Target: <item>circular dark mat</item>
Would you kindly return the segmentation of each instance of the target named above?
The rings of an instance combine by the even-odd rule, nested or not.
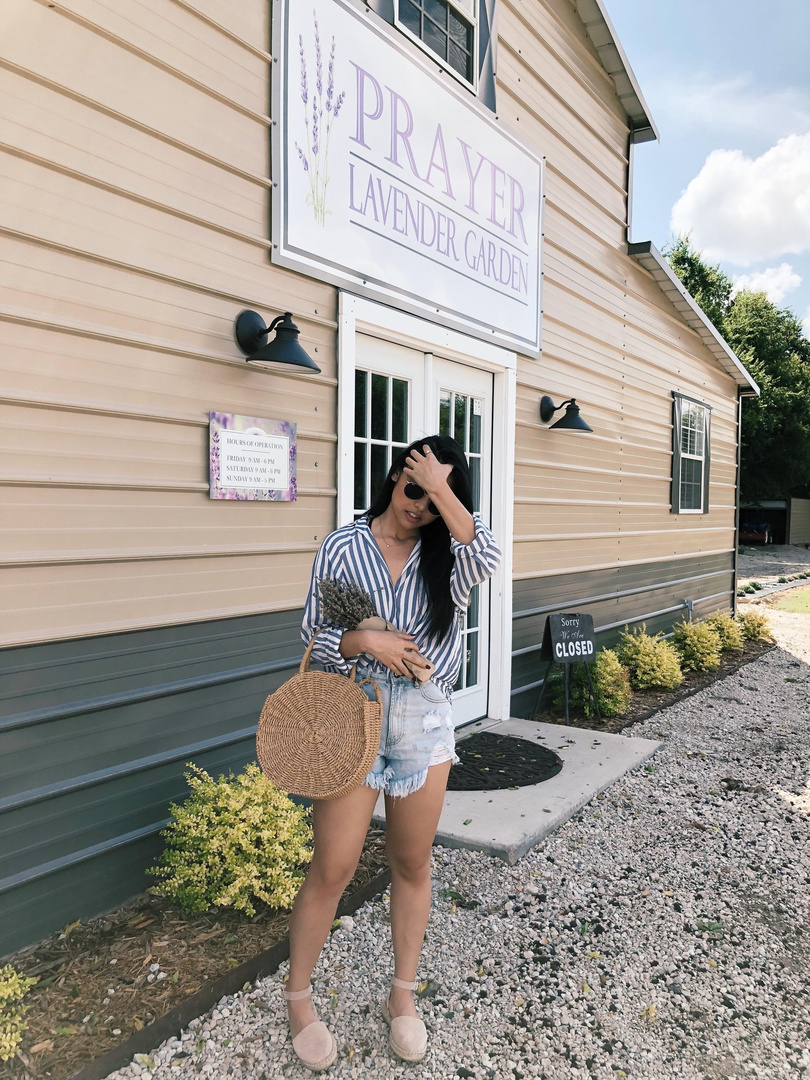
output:
[[[487,732],[480,732],[460,741],[455,750],[461,761],[451,768],[447,790],[465,791],[494,790],[533,785],[547,780],[558,774],[563,765],[562,759],[553,751],[524,739]]]

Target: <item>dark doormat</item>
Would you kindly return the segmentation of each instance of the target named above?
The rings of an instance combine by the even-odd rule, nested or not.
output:
[[[480,732],[458,742],[456,749],[460,762],[451,768],[447,789],[457,791],[498,790],[533,785],[547,780],[558,774],[563,765],[562,759],[553,751],[524,739],[487,732]]]

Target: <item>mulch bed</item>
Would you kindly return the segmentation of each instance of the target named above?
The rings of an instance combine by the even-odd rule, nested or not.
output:
[[[186,916],[178,906],[146,892],[109,915],[81,921],[6,959],[25,975],[40,977],[26,997],[28,1029],[17,1057],[0,1065],[0,1080],[65,1080],[183,1002],[207,983],[287,938],[289,913],[265,908],[253,918],[232,910],[218,909],[196,916]],[[368,834],[357,870],[343,897],[348,897],[384,870],[384,831],[372,827]]]
[[[660,710],[687,698],[735,672],[774,647],[773,643],[745,641],[743,651],[722,653],[719,670],[707,673],[685,672],[682,684],[673,691],[650,690],[646,691],[635,691],[628,711],[620,717],[603,719],[601,723],[595,717],[588,719],[582,710],[571,705],[568,724],[574,727],[587,728],[612,733],[619,733],[650,717]],[[533,719],[545,722],[565,724],[565,720],[560,710],[544,709],[540,714],[536,714]]]
[[[26,997],[28,1027],[20,1052],[13,1060],[0,1064],[0,1080],[65,1080],[192,996],[209,982],[287,938],[289,914],[266,908],[252,918],[230,910],[214,910],[190,918],[171,902],[145,893],[107,916],[81,921],[6,959],[24,974],[40,978]],[[628,714],[599,723],[571,707],[570,726],[620,733],[666,707],[693,694],[732,673],[772,648],[772,644],[747,642],[742,653],[724,653],[719,671],[708,674],[687,673],[682,685],[674,691],[635,692]],[[356,874],[343,897],[349,897],[385,869],[383,831],[370,829]],[[534,719],[562,723],[564,719],[547,709]]]

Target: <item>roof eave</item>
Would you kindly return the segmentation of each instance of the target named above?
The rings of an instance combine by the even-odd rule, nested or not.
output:
[[[633,142],[640,143],[660,139],[659,131],[649,111],[629,62],[607,13],[602,0],[576,0],[576,10],[583,22],[604,67],[614,82],[618,96],[628,116]]]
[[[681,282],[666,260],[651,242],[628,243],[628,254],[638,260],[650,273],[669,300],[682,316],[689,327],[695,331],[726,372],[733,378],[738,386],[759,396],[760,389],[745,367]]]

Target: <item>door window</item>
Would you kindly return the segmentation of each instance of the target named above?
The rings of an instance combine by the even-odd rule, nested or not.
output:
[[[409,415],[409,384],[406,380],[383,374],[357,369],[355,375],[354,505],[355,518],[366,510],[385,479],[394,455],[408,445]]]
[[[439,397],[439,432],[455,438],[467,456],[470,468],[473,503],[475,513],[481,512],[481,457],[482,453],[481,426],[483,407],[483,400],[442,388]],[[477,684],[479,680],[479,624],[480,586],[476,585],[472,590],[467,610],[462,619],[463,661],[454,690],[461,690]]]

